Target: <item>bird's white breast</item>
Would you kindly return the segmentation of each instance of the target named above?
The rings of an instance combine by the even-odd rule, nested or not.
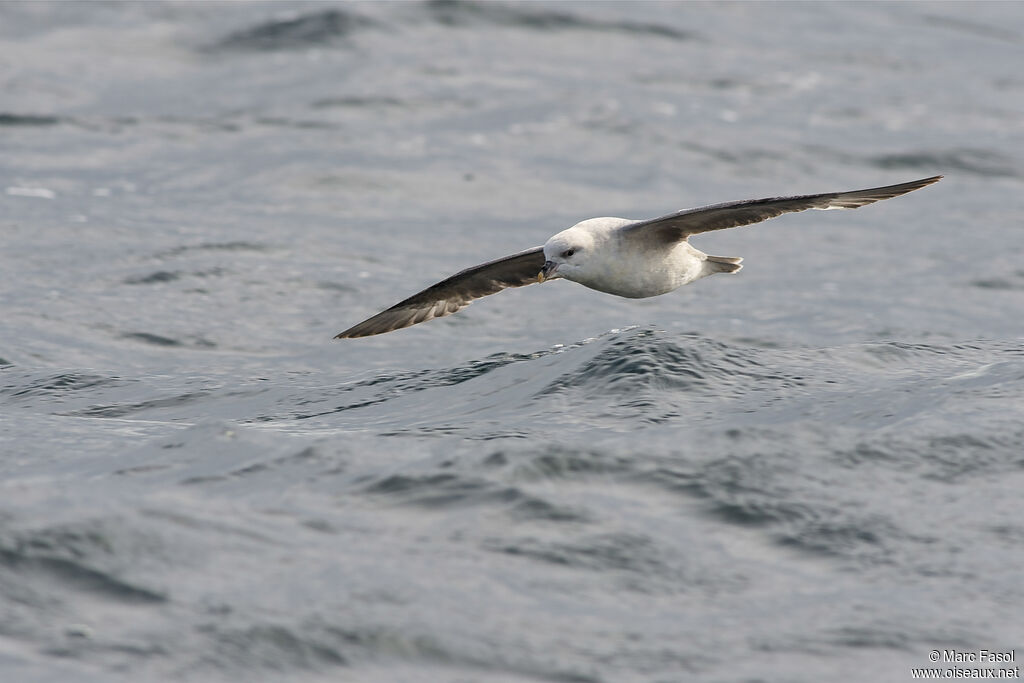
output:
[[[667,293],[702,276],[704,255],[684,241],[669,249],[645,249],[636,242],[613,235],[588,256],[587,267],[573,278],[578,282],[596,290],[629,298],[644,298]]]

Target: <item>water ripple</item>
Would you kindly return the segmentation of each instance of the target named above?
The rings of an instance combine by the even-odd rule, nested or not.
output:
[[[286,18],[272,20],[229,34],[208,48],[212,50],[237,51],[270,51],[296,49],[333,43],[348,38],[353,32],[374,24],[370,19],[346,10],[334,8],[327,10],[319,11]]]

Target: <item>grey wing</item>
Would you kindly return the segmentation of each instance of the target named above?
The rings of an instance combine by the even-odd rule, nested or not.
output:
[[[854,209],[882,200],[892,198],[924,187],[940,180],[943,176],[935,176],[911,182],[856,191],[738,201],[685,210],[630,225],[623,229],[624,234],[648,239],[652,237],[668,243],[678,242],[694,234],[752,224],[776,217],[785,213],[803,211],[809,209]]]
[[[338,334],[335,338],[354,338],[381,334],[454,313],[469,305],[473,300],[498,292],[505,288],[524,286],[538,281],[537,277],[544,264],[543,246],[530,249],[469,268],[441,281],[356,325]]]

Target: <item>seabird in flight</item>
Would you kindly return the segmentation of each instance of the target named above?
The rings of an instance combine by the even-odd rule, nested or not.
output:
[[[642,298],[662,295],[700,278],[717,273],[733,273],[741,269],[742,258],[714,256],[703,253],[687,242],[691,235],[761,222],[785,213],[816,209],[853,209],[916,190],[941,180],[941,175],[910,182],[856,191],[737,201],[683,210],[646,221],[606,217],[587,219],[551,237],[546,244],[468,268],[339,333],[335,338],[357,338],[389,332],[459,311],[474,300],[503,290],[562,277],[599,291],[628,298]]]

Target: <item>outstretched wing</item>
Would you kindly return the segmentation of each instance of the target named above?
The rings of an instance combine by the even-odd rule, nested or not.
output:
[[[538,275],[544,264],[543,246],[527,250],[466,269],[402,301],[388,309],[338,334],[335,338],[354,338],[381,334],[454,313],[469,305],[474,300],[497,292],[506,288],[524,286],[538,281]]]
[[[623,228],[623,234],[668,243],[674,243],[685,239],[694,234],[753,224],[787,213],[803,211],[809,209],[854,209],[882,200],[892,198],[924,187],[940,180],[941,175],[910,182],[875,188],[846,192],[738,201],[685,210],[630,225]]]

